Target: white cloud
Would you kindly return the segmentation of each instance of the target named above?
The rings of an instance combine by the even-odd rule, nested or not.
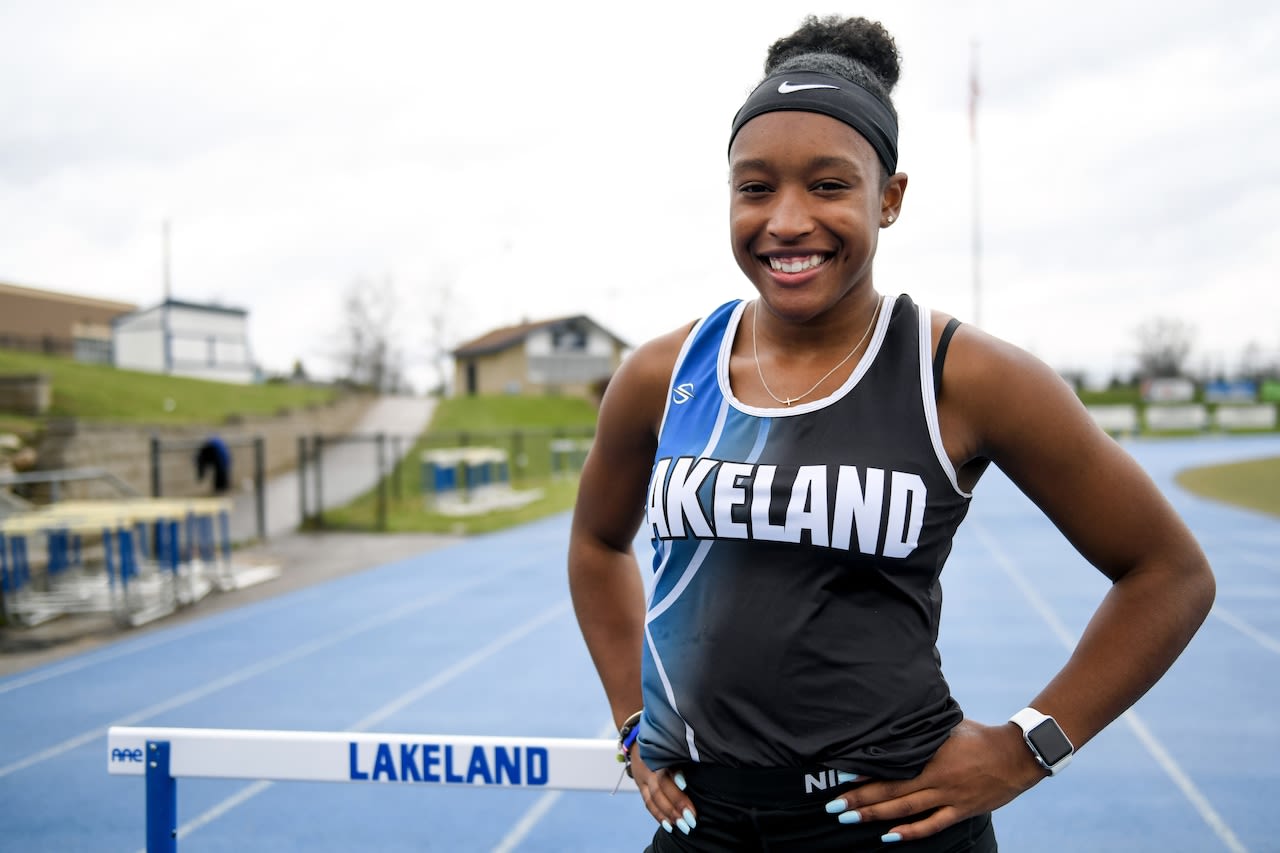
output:
[[[255,350],[270,370],[286,370],[297,357],[318,368],[340,323],[341,291],[355,279],[390,276],[401,294],[406,351],[416,353],[434,288],[451,279],[457,341],[519,319],[585,312],[634,344],[747,292],[728,250],[724,150],[728,121],[758,76],[766,45],[798,24],[809,4],[745,2],[719,12],[706,4],[659,2],[642,10],[588,3],[113,2],[45,3],[16,0],[0,7],[0,59],[8,81],[0,100],[0,280],[149,304],[161,298],[161,222],[171,219],[174,294],[248,307]],[[885,21],[903,49],[902,164],[912,179],[903,220],[883,236],[876,283],[972,320],[970,153],[966,110],[970,39],[979,40],[984,326],[1062,366],[1121,367],[1135,325],[1157,311],[1195,322],[1204,351],[1235,351],[1250,339],[1280,348],[1280,288],[1274,287],[1280,186],[1280,74],[1276,62],[1280,14],[1263,2],[1233,4],[1231,15],[1206,0],[1151,14],[1149,3],[1092,1],[1070,6],[971,0],[968,4],[874,2],[859,11]]]

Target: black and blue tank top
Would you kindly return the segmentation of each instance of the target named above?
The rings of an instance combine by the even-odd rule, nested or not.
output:
[[[785,408],[752,407],[736,399],[729,384],[729,354],[746,302],[729,302],[695,325],[677,358],[659,437],[645,515],[655,544],[643,657],[644,713],[639,741],[645,762],[655,768],[693,761],[737,767],[828,767],[887,778],[903,778],[916,774],[963,717],[942,674],[937,646],[941,600],[939,577],[969,503],[941,443],[934,392],[929,312],[902,295],[885,299],[867,350],[847,381],[831,396]]]

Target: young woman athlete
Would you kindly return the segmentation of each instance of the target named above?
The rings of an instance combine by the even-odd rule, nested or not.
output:
[[[880,294],[872,278],[878,234],[901,216],[908,177],[897,170],[897,118],[888,95],[898,79],[898,48],[880,25],[863,19],[812,18],[769,50],[764,78],[734,119],[729,146],[730,227],[734,257],[756,291],[639,348],[621,367],[602,401],[596,440],[583,472],[570,542],[569,576],[576,613],[618,725],[639,732],[629,766],[657,828],[651,850],[743,851],[904,849],[995,851],[990,813],[1051,774],[1154,684],[1188,643],[1213,603],[1214,580],[1200,548],[1143,471],[1093,421],[1066,384],[1051,369],[1023,351],[899,295]],[[938,579],[975,485],[992,462],[1013,480],[1112,584],[1067,663],[1023,709],[989,725],[965,718],[942,677],[936,646],[941,595]],[[647,597],[631,544],[642,522],[655,541],[652,588]]]

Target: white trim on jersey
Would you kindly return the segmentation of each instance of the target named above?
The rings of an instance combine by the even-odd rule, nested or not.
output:
[[[737,306],[726,328],[717,362],[717,377],[721,392],[734,408],[746,414],[760,418],[788,417],[810,413],[834,404],[848,394],[871,368],[886,337],[893,309],[899,295],[882,295],[880,311],[874,332],[866,349],[847,380],[829,396],[790,406],[764,407],[751,406],[738,399],[734,394],[730,383],[729,366],[733,341],[747,304],[744,300]]]
[[[690,756],[693,761],[699,760],[696,746],[694,742],[694,733],[688,722],[680,712],[676,702],[672,686],[663,666],[653,638],[646,624],[645,637],[665,692],[669,705],[684,724],[686,742],[689,748]]]
[[[934,388],[932,335],[932,311],[922,304],[917,303],[919,330],[921,389],[922,399],[929,435],[937,458],[950,483],[957,494],[967,499],[972,497],[972,493],[964,491],[959,485],[956,471],[945,449],[941,434]]]
[[[649,628],[650,624],[672,606],[696,576],[714,542],[709,539],[700,542],[676,585],[655,606],[651,594],[648,602],[645,623],[645,638],[671,708],[685,725],[685,736],[691,760],[699,761],[694,731],[686,718],[680,713],[673,688],[668,678]],[[728,417],[729,405],[727,398],[722,394],[716,422],[700,456],[705,457],[712,454],[721,437]],[[755,463],[766,445],[770,422],[763,418],[760,422],[760,432],[746,461]],[[651,589],[655,592],[668,564],[672,551],[668,550],[654,577]]]
[[[659,444],[661,443],[662,433],[665,428],[668,414],[673,401],[674,387],[681,368],[699,332],[712,315],[708,314],[696,321],[683,343],[675,361],[669,380],[662,418],[657,439]]]

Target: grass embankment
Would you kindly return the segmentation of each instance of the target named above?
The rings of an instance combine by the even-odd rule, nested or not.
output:
[[[577,477],[573,472],[554,471],[551,442],[560,439],[585,439],[594,431],[597,410],[587,401],[578,398],[491,396],[440,400],[429,428],[399,464],[391,477],[386,493],[386,530],[396,532],[433,532],[459,534],[491,532],[571,509],[577,494]],[[541,493],[537,499],[519,508],[495,509],[481,514],[457,516],[433,512],[422,483],[422,452],[428,449],[462,447],[498,447],[506,451],[511,464],[510,475],[512,489]],[[323,512],[324,529],[376,529],[379,497],[376,488],[346,506]]]
[[[1200,496],[1280,517],[1280,457],[1274,457],[1185,470],[1175,477],[1179,485]]]
[[[52,388],[52,405],[45,417],[71,417],[92,421],[147,424],[221,424],[231,415],[269,415],[284,410],[333,401],[337,392],[330,388],[268,384],[240,385],[116,369],[107,365],[83,363],[66,358],[0,350],[0,374],[48,374]],[[0,429],[26,434],[36,430],[43,419],[2,413],[0,417]]]
[[[594,429],[596,410],[586,401],[570,398],[530,398],[505,396],[441,400],[428,432],[398,466],[399,496],[388,500],[387,528],[398,531],[483,532],[502,528],[571,508],[576,494],[576,478],[553,476],[549,443],[558,434],[582,437]],[[46,417],[67,417],[106,422],[146,424],[220,424],[233,415],[262,415],[331,401],[337,393],[334,389],[276,384],[238,385],[130,371],[58,357],[0,350],[0,374],[47,373],[52,383],[52,406]],[[461,444],[502,446],[512,454],[512,485],[518,489],[540,489],[544,496],[525,507],[456,519],[426,511],[421,484],[420,456],[423,449]],[[1178,484],[1201,496],[1280,516],[1280,457],[1190,470],[1178,475]],[[347,507],[325,512],[326,527],[373,529],[378,495],[373,491]],[[0,413],[0,432],[36,433],[45,418]],[[1137,402],[1136,388],[1082,394],[1087,403]]]

